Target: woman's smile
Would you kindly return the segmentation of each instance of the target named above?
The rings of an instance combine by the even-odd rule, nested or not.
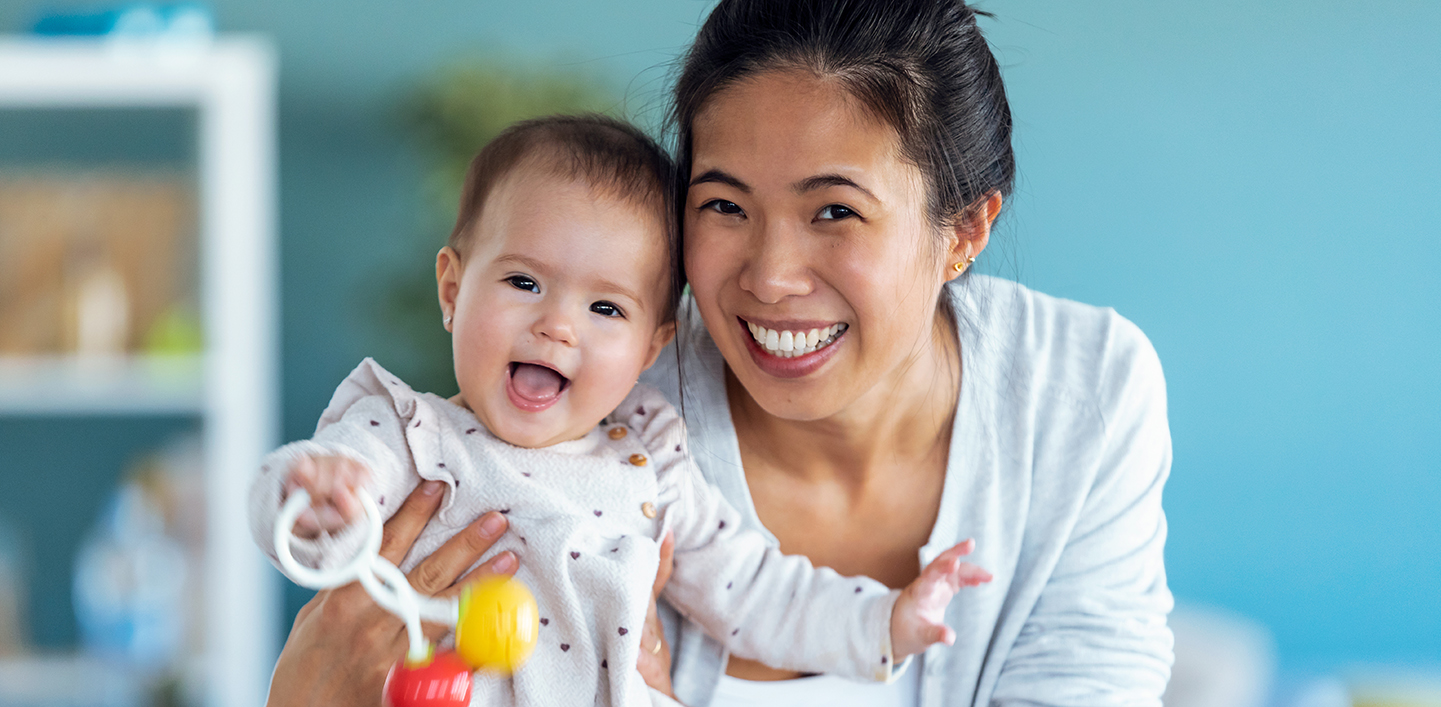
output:
[[[768,354],[782,358],[790,358],[803,356],[824,348],[835,342],[850,327],[843,323],[810,325],[804,324],[773,324],[769,326],[758,321],[741,318],[753,338]]]
[[[742,328],[749,333],[747,349],[756,365],[770,375],[781,378],[799,378],[820,369],[839,350],[838,346],[850,326],[843,323],[812,325],[776,325],[772,328],[737,317]]]

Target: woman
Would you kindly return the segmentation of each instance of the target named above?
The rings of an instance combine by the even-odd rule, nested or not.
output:
[[[1113,312],[1051,298],[1010,283],[969,274],[1011,189],[1014,171],[1009,112],[996,63],[965,4],[924,0],[723,0],[711,14],[687,57],[676,90],[685,267],[692,291],[677,344],[681,364],[660,365],[646,376],[685,409],[697,462],[752,524],[772,535],[781,548],[847,574],[865,574],[902,588],[941,550],[968,536],[979,541],[973,561],[995,573],[995,582],[952,604],[946,620],[959,633],[955,647],[931,649],[893,685],[868,686],[788,673],[726,655],[719,645],[662,605],[666,637],[640,666],[651,682],[689,705],[792,704],[797,691],[826,704],[1159,704],[1171,661],[1161,491],[1171,463],[1163,378],[1154,351],[1139,330]],[[303,612],[278,671],[273,695],[293,688],[281,675],[318,652],[305,632],[360,631],[389,621]],[[426,589],[444,588],[484,549],[436,552]],[[365,663],[340,655],[373,678],[399,650],[392,647]],[[333,594],[316,599],[321,608],[354,604]],[[832,328],[839,332],[829,346],[806,335]]]

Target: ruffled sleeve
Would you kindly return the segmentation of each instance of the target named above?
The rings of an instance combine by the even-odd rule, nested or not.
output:
[[[388,519],[423,478],[442,481],[455,488],[455,476],[443,466],[428,465],[423,469],[416,468],[417,451],[423,457],[441,447],[439,415],[432,404],[368,357],[340,384],[320,419],[314,438],[289,443],[266,456],[250,491],[249,511],[252,533],[257,543],[275,563],[276,554],[272,542],[274,523],[285,498],[285,484],[296,461],[307,456],[341,456],[363,463],[370,471],[371,481],[367,489],[377,502],[383,517]],[[303,565],[329,569],[343,564],[358,550],[365,534],[358,523],[332,534],[323,533],[313,540],[291,536],[292,554]],[[454,494],[447,494],[443,510],[452,503]]]

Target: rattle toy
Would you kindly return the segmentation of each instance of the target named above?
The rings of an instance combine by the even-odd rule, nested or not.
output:
[[[384,701],[390,707],[457,707],[470,704],[472,670],[483,669],[507,674],[520,667],[535,646],[539,631],[539,613],[535,598],[524,584],[512,578],[493,577],[464,588],[460,600],[419,597],[398,567],[379,555],[382,536],[380,512],[368,492],[362,489],[356,492],[364,511],[367,526],[363,547],[346,565],[325,571],[305,567],[294,560],[290,547],[291,530],[297,518],[311,502],[307,491],[297,489],[284,504],[276,522],[274,542],[280,564],[296,583],[315,590],[331,588],[358,581],[379,606],[398,616],[405,624],[409,642],[408,654],[391,668],[384,686]],[[455,650],[438,653],[421,631],[421,620],[455,627]]]

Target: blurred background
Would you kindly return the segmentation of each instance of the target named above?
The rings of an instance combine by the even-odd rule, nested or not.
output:
[[[21,85],[39,35],[90,34],[89,43],[125,43],[156,76],[238,60],[254,105],[229,123],[210,99],[131,101],[94,93],[42,100],[0,90],[0,704],[223,704],[214,667],[231,644],[221,609],[251,593],[264,620],[235,640],[257,658],[234,679],[254,683],[308,593],[225,553],[233,473],[220,471],[230,439],[249,451],[310,434],[335,385],[364,356],[373,356],[423,389],[454,390],[433,288],[433,254],[448,233],[461,168],[474,149],[510,120],[563,110],[606,110],[656,130],[662,123],[672,65],[713,3],[708,0],[342,2],[257,0],[150,6],[10,0],[0,5],[0,85]],[[1168,705],[1441,705],[1441,204],[1441,4],[1420,0],[1173,4],[1122,0],[986,0],[983,25],[1002,64],[1015,119],[1020,181],[981,267],[1048,293],[1115,308],[1149,334],[1167,371],[1175,464],[1166,492],[1169,579],[1177,600],[1177,671]],[[251,225],[222,217],[226,180],[239,173],[263,217]],[[66,702],[33,687],[78,674],[101,675]],[[227,144],[267,157],[254,165],[224,155]],[[197,70],[195,82],[222,81],[231,69]],[[221,244],[235,243],[241,256],[216,260]],[[254,363],[227,373],[220,360]]]

